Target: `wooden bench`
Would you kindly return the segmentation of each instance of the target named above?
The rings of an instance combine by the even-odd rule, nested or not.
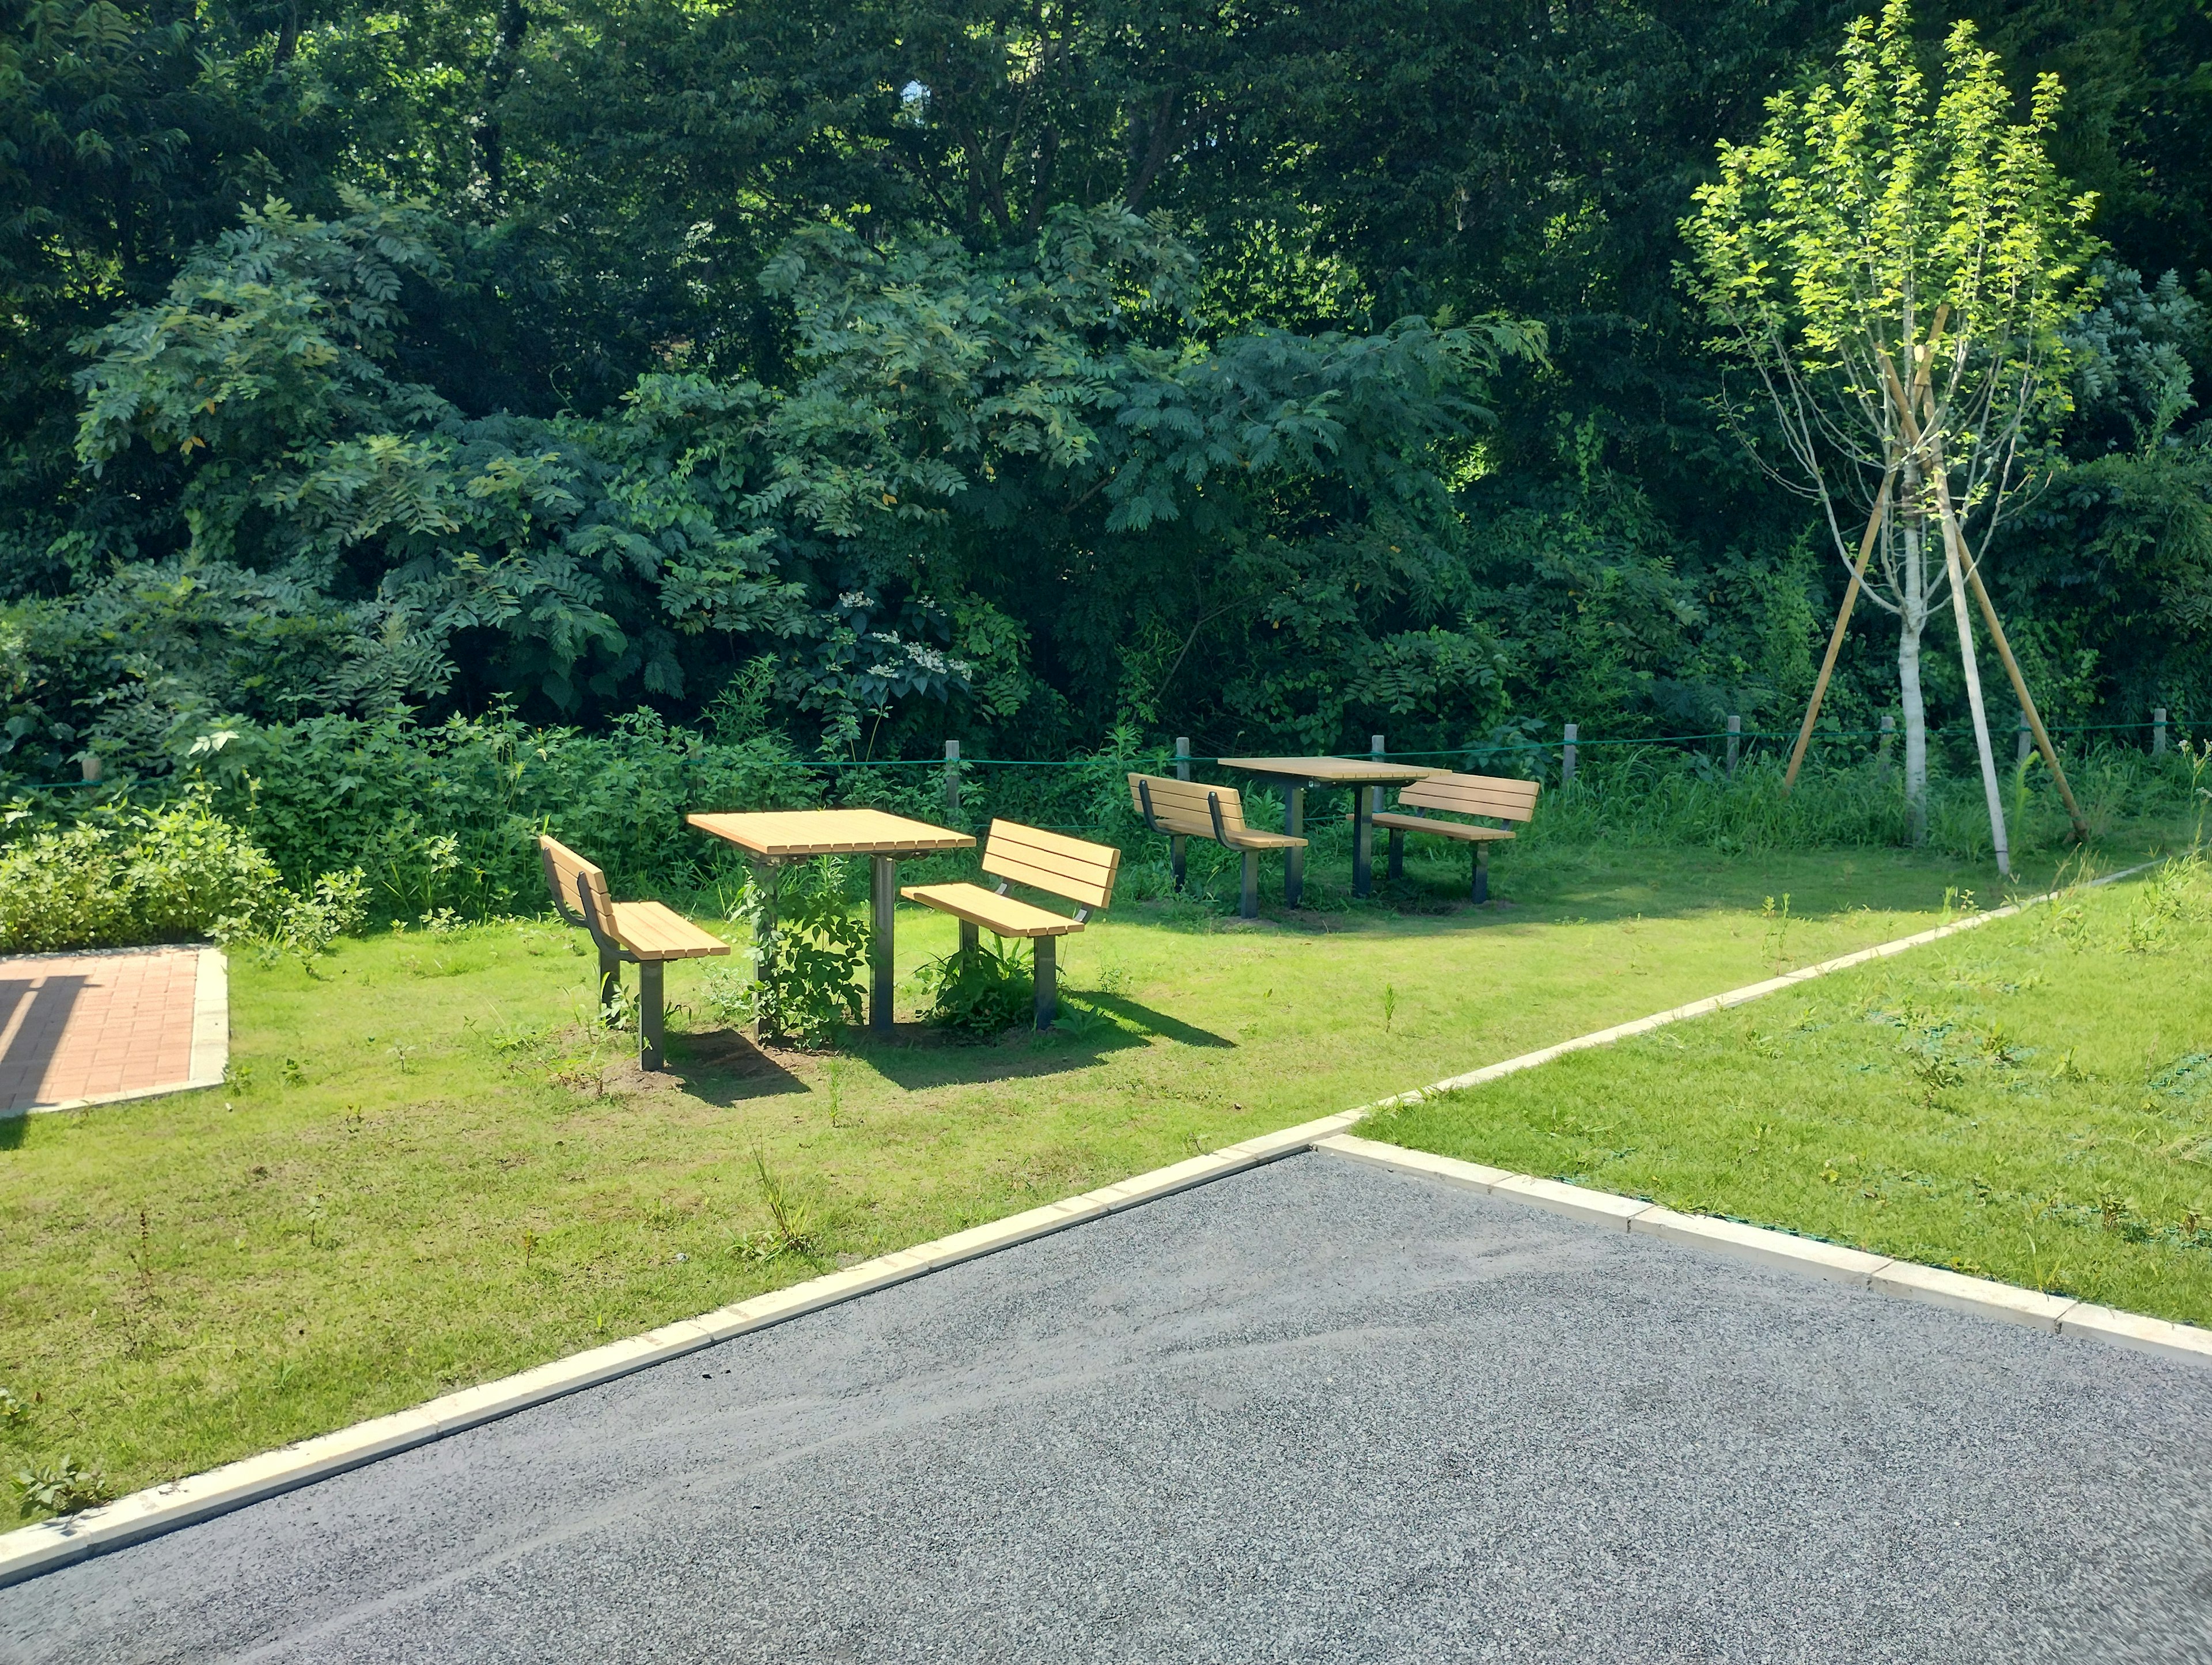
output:
[[[618,903],[611,902],[602,871],[548,836],[538,839],[542,864],[556,908],[569,923],[586,928],[599,948],[601,1009],[611,1004],[619,988],[619,965],[625,962],[639,964],[641,1066],[647,1071],[661,1068],[664,1031],[664,963],[668,961],[729,954],[731,947],[662,904],[652,902]]]
[[[982,872],[1000,880],[995,890],[965,883],[908,887],[900,893],[907,899],[954,915],[961,921],[961,953],[972,963],[979,941],[978,928],[987,928],[1000,938],[1033,940],[1036,1029],[1048,1031],[1056,1014],[1056,938],[1083,931],[1091,911],[1109,905],[1121,853],[1115,848],[1002,820],[992,821],[981,863]],[[1079,904],[1073,918],[1038,907],[1006,894],[1013,881]]]
[[[1182,889],[1185,875],[1184,840],[1193,836],[1209,839],[1243,854],[1240,914],[1248,919],[1257,916],[1257,860],[1260,851],[1303,849],[1308,842],[1301,837],[1254,829],[1245,825],[1240,793],[1235,788],[1133,773],[1127,775],[1133,805],[1151,831],[1169,836],[1176,888]]]
[[[1403,787],[1398,794],[1399,805],[1526,823],[1532,817],[1540,785],[1534,781],[1451,773],[1427,778]],[[1472,899],[1479,904],[1487,900],[1488,853],[1491,843],[1514,838],[1513,830],[1464,822],[1436,819],[1426,814],[1382,812],[1373,816],[1374,825],[1389,829],[1389,876],[1402,878],[1404,836],[1407,831],[1425,833],[1474,844]]]

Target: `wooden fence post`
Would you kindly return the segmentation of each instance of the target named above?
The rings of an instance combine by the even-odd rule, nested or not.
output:
[[[1885,783],[1890,779],[1892,772],[1891,752],[1895,732],[1895,716],[1892,714],[1885,714],[1881,717],[1877,753],[1878,778]]]
[[[955,825],[958,825],[961,811],[959,775],[960,744],[956,738],[945,742],[944,789],[948,815]]]
[[[2155,756],[2164,756],[2167,749],[2167,709],[2164,708],[2154,708],[2153,715],[2153,734],[2152,754]]]
[[[1732,778],[1738,770],[1741,750],[1741,718],[1739,714],[1729,714],[1726,720],[1727,741],[1726,745],[1727,773]]]
[[[1561,774],[1560,783],[1562,789],[1571,786],[1574,779],[1577,767],[1577,724],[1569,721],[1563,726],[1563,741],[1561,753]]]
[[[2033,742],[2032,732],[2024,713],[2019,718],[2016,733],[2016,750],[2015,764],[2025,763],[2031,752]]]

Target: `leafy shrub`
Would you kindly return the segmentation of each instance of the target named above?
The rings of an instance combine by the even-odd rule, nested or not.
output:
[[[738,863],[728,847],[684,827],[684,812],[811,806],[821,788],[772,737],[725,745],[641,711],[617,720],[610,733],[535,728],[497,710],[488,716],[423,726],[403,716],[374,720],[328,717],[281,726],[239,725],[203,762],[217,806],[266,850],[290,884],[305,890],[320,872],[360,868],[367,880],[363,903],[371,920],[415,919],[447,908],[471,919],[540,911],[547,905],[535,839],[547,830],[605,871],[617,895],[696,893]]]
[[[954,1033],[979,1040],[994,1037],[1020,1023],[1032,1012],[1034,980],[1017,948],[1000,943],[980,945],[972,957],[956,952],[930,963],[925,973],[933,994],[929,1021]]]
[[[856,913],[848,892],[848,864],[840,857],[823,856],[800,868],[769,867],[765,884],[746,883],[731,916],[751,926],[755,968],[765,968],[754,996],[753,1012],[763,1039],[778,1038],[811,1048],[832,1045],[845,1024],[859,1021],[862,1007],[861,977],[868,962],[868,927]]]
[[[206,939],[274,942],[290,951],[313,954],[362,921],[360,876],[325,873],[307,898],[294,894],[267,855],[213,811],[204,791],[193,791],[171,804],[150,810],[124,808],[102,811],[103,819],[38,832],[0,852],[0,951],[21,952],[131,945]]]

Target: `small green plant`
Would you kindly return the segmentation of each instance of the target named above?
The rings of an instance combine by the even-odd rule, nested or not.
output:
[[[757,1019],[760,987],[749,966],[710,965],[701,977],[700,997],[709,1015],[725,1026],[736,1027]]]
[[[1392,1031],[1397,1004],[1396,992],[1393,985],[1386,984],[1383,993],[1382,1002],[1384,1024],[1386,1034]]]
[[[1071,1006],[1063,1003],[1060,1014],[1055,1018],[1053,1027],[1055,1031],[1066,1034],[1079,1041],[1086,1039],[1101,1031],[1111,1028],[1111,1020],[1097,1011]]]
[[[994,1037],[1020,1023],[1033,1004],[1033,979],[1017,947],[994,941],[980,944],[970,957],[957,951],[930,963],[923,973],[932,995],[929,1021],[957,1035],[980,1040]]]
[[[27,1422],[29,1415],[28,1407],[12,1390],[0,1386],[0,1429],[17,1427]]]
[[[71,1514],[109,1501],[114,1493],[100,1473],[77,1464],[72,1456],[64,1454],[50,1468],[30,1467],[19,1471],[15,1477],[21,1498],[21,1512],[27,1516],[41,1513],[58,1515]]]
[[[756,1145],[752,1152],[752,1162],[761,1196],[770,1217],[770,1230],[741,1239],[740,1250],[756,1260],[770,1261],[787,1254],[812,1260],[818,1241],[811,1209],[793,1197],[768,1164],[763,1152]]]
[[[1939,1108],[1939,1096],[1960,1085],[1963,1078],[1959,1067],[1946,1051],[1941,1036],[1923,1030],[1903,1048],[1904,1062],[1917,1087],[1923,1109],[1933,1110]]]
[[[1787,938],[1790,924],[1790,894],[1785,891],[1781,896],[1778,908],[1775,896],[1767,896],[1762,903],[1761,918],[1764,927],[1762,956],[1767,962],[1779,965],[1786,957]]]

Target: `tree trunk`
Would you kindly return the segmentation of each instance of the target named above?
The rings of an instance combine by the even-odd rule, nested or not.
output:
[[[1921,530],[1910,521],[1901,532],[1905,547],[1899,623],[1899,670],[1905,744],[1903,775],[1910,841],[1915,847],[1925,842],[1927,834],[1927,744],[1925,708],[1920,678],[1920,646],[1927,615]]]
[[[1927,836],[1927,762],[1925,708],[1920,678],[1920,641],[1924,623],[1924,608],[1901,613],[1899,670],[1905,741],[1903,774],[1910,842],[1916,846],[1924,843]]]

